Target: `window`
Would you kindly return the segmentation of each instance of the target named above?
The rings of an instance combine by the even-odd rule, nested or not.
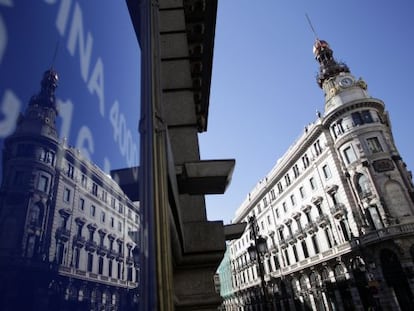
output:
[[[135,223],[138,224],[139,224],[139,215],[137,214],[135,214]]]
[[[101,222],[104,223],[105,223],[105,216],[106,216],[104,211],[101,211]]]
[[[265,208],[269,205],[268,204],[267,197],[264,197],[263,200],[263,204]]]
[[[299,260],[297,251],[296,246],[297,245],[293,245],[292,247],[295,260],[295,262],[298,262]]]
[[[288,186],[292,183],[291,182],[289,174],[286,174],[284,177],[286,185],[287,186]]]
[[[381,152],[383,151],[382,147],[377,137],[367,138],[367,144],[369,149],[372,153],[376,153]]]
[[[75,268],[78,269],[79,269],[80,257],[80,249],[76,247],[74,250],[74,260]]]
[[[258,202],[257,209],[258,214],[262,213],[261,212],[261,204],[259,203]]]
[[[119,205],[119,213],[123,214],[123,206],[120,202]]]
[[[309,166],[309,159],[307,155],[308,154],[304,154],[304,156],[302,158],[303,165],[305,169]]]
[[[92,194],[96,196],[98,195],[98,185],[95,183],[93,183],[92,188]]]
[[[87,271],[90,272],[94,271],[93,270],[93,255],[92,253],[88,253],[87,267]]]
[[[290,197],[291,202],[292,206],[295,206],[296,204],[296,200],[294,195],[292,194]]]
[[[317,185],[315,180],[312,176],[309,180],[310,185],[312,190],[313,190],[317,189]]]
[[[297,164],[296,164],[292,167],[293,170],[294,176],[296,179],[299,175],[299,169]]]
[[[280,215],[279,214],[279,210],[277,207],[275,210],[276,218],[279,219]]]
[[[112,267],[113,263],[111,259],[109,259],[108,264],[108,276],[111,277],[112,277],[112,269],[113,269]]]
[[[110,223],[112,228],[114,228],[114,218],[112,215],[110,218]]]
[[[306,193],[304,188],[302,185],[299,189],[300,195],[302,199],[306,197]]]
[[[286,248],[284,251],[284,253],[287,265],[288,265],[289,267],[290,263],[288,252]]]
[[[105,202],[107,202],[107,192],[103,190],[102,193],[102,200]]]
[[[67,172],[67,176],[72,179],[74,178],[74,166],[72,164],[68,163]]]
[[[364,110],[361,112],[361,116],[364,123],[373,123],[373,119],[371,114],[369,110]]]
[[[279,183],[278,181],[277,186],[279,194],[281,194],[283,191],[283,187],[280,181]]]
[[[117,278],[120,279],[121,279],[121,272],[122,266],[121,262],[118,262],[117,269]]]
[[[103,257],[99,256],[98,265],[98,274],[103,274],[104,261]]]
[[[79,198],[79,210],[84,211],[85,201],[83,198]]]
[[[121,232],[122,232],[122,224],[119,220],[118,222],[118,231]]]
[[[315,254],[318,254],[320,252],[318,242],[316,238],[316,235],[313,235],[311,238],[312,243],[314,248]]]
[[[318,139],[313,145],[315,154],[317,157],[320,153],[321,155],[322,149],[320,145],[320,141]]]
[[[332,246],[332,242],[329,234],[329,229],[327,228],[325,228],[324,233],[325,231],[325,235],[327,242],[329,248],[332,248],[333,244]]]
[[[286,202],[283,202],[282,204],[283,210],[286,214],[287,211],[287,207]]]
[[[362,125],[364,123],[362,118],[360,112],[355,112],[351,114],[351,115],[353,122],[354,126]]]
[[[48,189],[49,178],[43,175],[42,175],[39,177],[37,189],[42,191],[47,193]]]
[[[270,192],[270,196],[272,201],[276,199],[276,197],[274,189],[273,188]]]
[[[81,185],[84,187],[88,186],[87,185],[87,179],[86,175],[82,174],[81,179]]]
[[[70,201],[71,192],[70,189],[66,188],[64,190],[63,200],[65,200],[63,201],[69,203]]]
[[[95,216],[96,212],[96,207],[93,205],[92,204],[90,210],[90,214],[93,218]]]
[[[303,252],[305,258],[308,258],[309,257],[309,253],[307,247],[306,240],[302,240],[301,244]]]
[[[327,179],[331,177],[331,173],[328,165],[324,165],[322,168],[323,172],[325,178]]]
[[[345,151],[343,151],[346,163],[348,164],[352,163],[357,160],[356,157],[355,153],[352,147],[353,146],[348,146],[348,147],[343,150]]]
[[[271,219],[270,215],[267,215],[267,221],[270,226],[271,223]]]
[[[111,205],[114,209],[115,208],[116,202],[114,197],[111,197]]]
[[[40,156],[40,160],[46,163],[53,165],[54,163],[55,155],[52,151],[48,150],[42,150],[42,152]]]

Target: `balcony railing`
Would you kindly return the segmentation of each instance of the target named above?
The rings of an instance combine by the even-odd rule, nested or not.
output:
[[[318,225],[319,226],[323,228],[324,227],[329,223],[329,219],[327,215],[325,214],[323,214],[321,215],[316,218],[316,222]]]
[[[85,246],[86,241],[85,237],[79,235],[75,235],[73,238],[73,242],[74,246],[81,248],[84,246]]]
[[[286,239],[282,238],[281,238],[279,243],[281,248],[286,248],[288,244],[287,243]]]
[[[331,213],[334,217],[338,219],[345,215],[346,211],[346,208],[344,204],[340,203],[337,204],[336,204],[332,207],[331,208]]]
[[[310,222],[308,222],[305,226],[304,231],[310,234],[312,234],[318,230],[318,227],[316,223],[312,221]]]
[[[56,230],[56,238],[61,241],[66,242],[69,240],[70,236],[70,231],[68,229],[61,227]]]
[[[298,228],[296,232],[294,233],[294,237],[300,240],[304,239],[306,237],[306,233],[302,228]]]
[[[97,250],[97,243],[94,241],[88,240],[85,245],[85,249],[90,252],[93,252]]]
[[[118,252],[114,250],[111,249],[107,254],[107,257],[111,259],[113,259],[118,257]]]
[[[290,244],[292,244],[296,243],[296,239],[294,235],[288,235],[286,238],[286,242]]]
[[[104,245],[99,245],[99,248],[98,246],[97,251],[98,255],[105,256],[108,252],[108,247]]]

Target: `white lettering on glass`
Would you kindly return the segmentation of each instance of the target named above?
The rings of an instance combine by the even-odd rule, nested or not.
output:
[[[65,33],[70,10],[71,0],[62,0],[59,8],[57,17],[56,22],[56,26],[61,36],[64,36]],[[53,2],[49,2],[50,4],[54,4],[55,2],[54,0]]]
[[[61,141],[64,137],[65,138],[69,141],[70,130],[72,122],[73,110],[73,104],[70,100],[64,101],[57,99],[57,107],[62,121],[61,125],[60,134],[60,139]]]
[[[11,134],[14,130],[16,125],[16,121],[19,114],[21,105],[21,101],[17,97],[12,90],[7,89],[4,94],[1,103],[0,110],[4,117],[0,121],[0,138],[3,138]]]
[[[94,144],[92,134],[90,130],[87,126],[82,126],[80,130],[79,131],[76,143],[76,148],[80,150],[83,156],[89,160],[91,160],[91,156],[94,152]]]
[[[88,88],[91,94],[95,92],[99,99],[99,107],[101,115],[104,116],[104,82],[103,65],[102,61],[100,57],[98,57],[98,58],[92,73],[88,84]]]

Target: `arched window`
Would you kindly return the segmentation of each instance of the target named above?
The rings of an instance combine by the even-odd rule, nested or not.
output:
[[[366,175],[362,174],[358,174],[356,178],[356,187],[359,195],[361,199],[365,198],[370,195],[371,195],[371,189],[369,181]]]

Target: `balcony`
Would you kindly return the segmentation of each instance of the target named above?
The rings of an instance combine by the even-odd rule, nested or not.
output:
[[[302,228],[298,228],[296,232],[294,233],[294,237],[300,240],[304,239],[306,237],[306,233]]]
[[[107,256],[109,259],[113,259],[118,257],[118,252],[114,250],[110,250],[107,252]]]
[[[286,238],[286,242],[292,245],[293,244],[295,244],[297,240],[296,239],[294,235],[288,235]]]
[[[134,263],[134,258],[132,256],[128,256],[126,259],[126,263],[130,265],[133,265]]]
[[[69,240],[70,236],[70,231],[68,229],[61,227],[56,230],[56,235],[55,233],[56,239],[57,239],[61,241],[66,242]]]
[[[281,238],[279,243],[281,248],[286,248],[288,246],[287,241],[283,238]]]
[[[319,215],[316,219],[316,222],[319,227],[324,228],[329,222],[329,220],[328,215],[324,214]]]
[[[98,246],[97,251],[98,255],[105,256],[108,252],[108,247],[104,245],[99,245],[99,248]]]
[[[305,227],[304,230],[306,233],[311,234],[315,233],[318,229],[318,227],[316,223],[312,221],[313,222],[308,222]]]
[[[86,251],[91,252],[93,252],[97,250],[97,243],[94,241],[88,240],[85,245],[85,247]]]
[[[79,248],[83,248],[81,247],[85,246],[86,240],[83,236],[77,235],[76,234],[73,238],[73,245]]]
[[[331,213],[336,219],[340,219],[342,217],[346,214],[346,208],[344,204],[340,203],[336,204],[335,205],[335,206],[331,208]]]

